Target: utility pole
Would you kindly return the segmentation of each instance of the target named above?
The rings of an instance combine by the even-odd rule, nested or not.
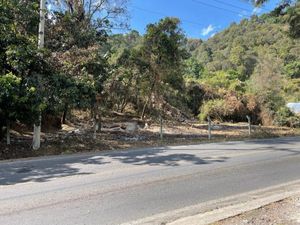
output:
[[[38,49],[40,49],[44,48],[44,35],[45,23],[45,19],[46,5],[45,7],[46,0],[40,0],[40,19],[39,24],[38,43]],[[38,150],[40,147],[41,126],[41,112],[39,112],[39,116],[38,121],[35,122],[34,125],[33,143],[32,145],[34,150]]]

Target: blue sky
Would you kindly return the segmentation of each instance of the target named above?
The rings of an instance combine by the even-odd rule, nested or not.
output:
[[[271,0],[261,8],[257,9],[255,8],[245,0],[165,0],[131,0],[129,7],[131,29],[134,29],[138,31],[142,34],[144,33],[147,24],[156,22],[160,19],[166,16],[171,16],[180,18],[182,22],[181,26],[188,37],[206,39],[229,26],[233,22],[239,22],[241,19],[246,18],[254,14],[261,14],[269,11],[275,7],[281,0]]]

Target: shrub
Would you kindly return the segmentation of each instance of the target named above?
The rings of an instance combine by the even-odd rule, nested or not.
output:
[[[222,121],[231,121],[238,122],[245,121],[246,119],[246,115],[249,115],[249,111],[245,105],[245,103],[241,100],[233,93],[229,93],[223,98],[225,99],[218,99],[210,100],[205,102],[200,109],[200,113],[198,117],[199,117],[200,121],[204,121],[209,115],[212,119]]]
[[[296,127],[300,127],[300,117],[296,115],[292,112],[291,112],[289,108],[285,107],[281,107],[275,114],[275,118],[274,121],[275,125],[281,126]]]
[[[210,100],[206,102],[202,105],[200,109],[200,113],[198,116],[199,120],[203,122],[204,121],[206,120],[209,115],[211,119],[214,119],[222,121],[225,115],[226,116],[228,112],[226,105],[225,100],[221,99],[213,99],[215,100]]]

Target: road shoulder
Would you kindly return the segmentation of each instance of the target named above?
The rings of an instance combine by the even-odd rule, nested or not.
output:
[[[141,224],[148,225],[152,224],[159,225],[163,224],[170,225],[180,225],[184,224],[195,225],[203,225],[210,224],[253,210],[257,209],[270,204],[276,202],[292,197],[300,195],[300,180],[291,182],[281,185],[249,192],[213,201],[202,203],[197,205],[160,214],[150,217],[122,224],[123,225],[134,225]]]
[[[230,225],[234,224],[239,225],[260,225],[273,224],[296,225],[300,225],[300,194],[286,199],[275,202],[270,204],[251,211],[240,214],[236,216],[225,219],[212,224],[210,225]]]

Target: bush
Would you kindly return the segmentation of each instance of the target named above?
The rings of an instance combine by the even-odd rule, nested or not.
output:
[[[285,107],[281,107],[275,114],[275,118],[274,121],[275,125],[282,126],[295,127],[293,128],[300,127],[300,117],[296,115],[292,112],[291,112],[289,108]]]
[[[289,77],[293,79],[296,78],[300,78],[300,62],[296,61],[293,62],[288,64],[284,67],[285,71],[288,76]]]
[[[186,99],[187,105],[191,111],[195,116],[199,114],[200,113],[199,110],[204,98],[205,92],[204,88],[199,84],[195,82],[190,82],[189,84],[188,82],[186,89],[187,89],[186,94]]]
[[[220,99],[210,100],[204,103],[200,109],[200,113],[198,117],[199,117],[200,121],[205,121],[208,116],[215,120],[224,121],[232,121],[237,122],[246,121],[246,117],[250,112],[245,105],[245,103],[241,100],[234,94],[231,93],[224,96],[224,99]]]
[[[203,122],[204,121],[206,121],[208,116],[212,119],[218,120],[222,121],[225,116],[227,115],[228,111],[226,107],[226,105],[225,100],[221,99],[213,99],[215,100],[210,100],[206,102],[202,105],[200,109],[200,113],[198,116],[199,120]]]

